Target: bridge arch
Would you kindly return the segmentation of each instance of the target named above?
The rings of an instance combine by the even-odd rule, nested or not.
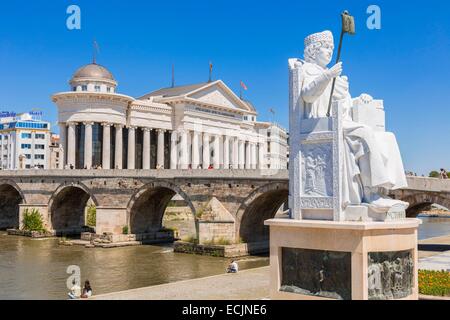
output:
[[[95,205],[98,206],[98,202],[94,194],[87,186],[82,183],[72,183],[70,182],[61,184],[55,191],[50,198],[48,206],[49,214],[49,221],[54,231],[56,231],[57,235],[69,235],[81,233],[83,228],[86,224],[85,219],[85,209],[90,198]]]
[[[401,198],[402,201],[406,201],[410,204],[407,210],[407,217],[411,218],[416,217],[426,208],[433,204],[437,204],[450,209],[450,195],[442,193],[432,192],[421,192],[406,196]]]
[[[26,199],[22,191],[18,185],[14,181],[1,179],[0,182],[0,230],[4,230],[10,228],[19,228],[20,223],[19,218],[19,205],[26,203]]]
[[[274,218],[278,210],[282,204],[288,201],[289,190],[289,186],[288,182],[272,182],[260,187],[249,195],[240,206],[236,214],[236,234],[242,241],[247,243],[265,241],[269,240],[269,228],[264,225],[264,221],[270,219]]]
[[[189,196],[179,187],[168,181],[163,180],[161,181],[154,181],[143,186],[133,194],[127,206],[127,218],[130,234],[143,234],[155,232],[162,228],[164,214],[172,198],[177,194],[181,196],[191,210],[193,217],[195,217],[196,210]]]

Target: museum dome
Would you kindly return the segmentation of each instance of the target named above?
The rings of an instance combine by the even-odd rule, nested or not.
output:
[[[111,72],[104,67],[95,63],[91,63],[80,68],[75,72],[72,78],[72,82],[74,80],[78,80],[87,78],[92,79],[106,80],[115,81],[115,80]]]

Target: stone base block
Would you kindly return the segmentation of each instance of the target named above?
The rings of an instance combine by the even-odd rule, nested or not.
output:
[[[381,222],[352,222],[308,221],[273,219],[265,222],[270,228],[270,299],[294,300],[418,300],[418,272],[417,229],[421,222],[417,219],[409,219]]]
[[[395,207],[395,206],[385,213],[381,212],[377,212],[373,210],[367,205],[360,205],[356,206],[350,206],[346,208],[345,213],[345,221],[364,222],[373,222],[396,221],[406,219],[406,212],[403,207]]]

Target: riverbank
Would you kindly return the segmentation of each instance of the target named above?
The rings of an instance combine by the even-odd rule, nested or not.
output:
[[[258,268],[241,271],[235,274],[225,274],[178,282],[136,289],[100,295],[92,297],[91,300],[260,300],[269,298],[269,267]]]
[[[97,300],[254,300],[269,299],[269,288],[270,276],[269,272],[270,266],[241,271],[236,274],[225,274],[196,279],[177,282],[143,288],[135,289],[101,295],[96,296],[90,299]],[[419,241],[419,269],[423,269],[436,268],[436,264],[441,264],[442,269],[450,269],[450,250],[450,235],[432,238]],[[420,300],[441,299],[441,298],[429,297],[423,296]]]
[[[431,211],[426,211],[421,213],[420,216],[425,217],[435,217],[440,218],[438,217],[445,218],[450,218],[450,211],[446,210],[429,210]]]

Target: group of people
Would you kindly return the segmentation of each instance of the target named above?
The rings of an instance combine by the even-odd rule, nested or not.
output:
[[[68,294],[69,298],[72,299],[86,299],[91,297],[93,292],[89,280],[86,280],[82,291],[80,287],[75,281],[73,284],[73,286]]]

